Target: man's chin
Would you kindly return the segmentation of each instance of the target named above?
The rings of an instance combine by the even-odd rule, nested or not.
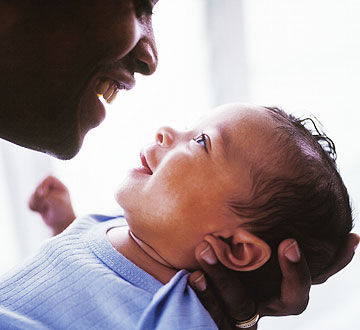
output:
[[[83,141],[83,137],[77,132],[73,132],[72,134],[62,138],[58,136],[56,137],[50,135],[42,134],[41,138],[36,133],[31,136],[20,134],[12,135],[14,134],[0,134],[0,139],[3,139],[22,147],[47,154],[62,160],[68,160],[76,156],[80,149],[82,145]]]
[[[79,147],[75,147],[64,149],[60,149],[44,150],[42,151],[52,156],[61,160],[69,160],[75,157],[78,153],[81,147],[81,145],[77,146]]]
[[[64,140],[58,144],[55,144],[51,146],[49,146],[43,151],[50,155],[62,160],[69,160],[76,156],[81,148],[82,146],[84,137],[82,135],[81,137],[77,136],[73,136],[72,138],[67,138],[69,139]]]
[[[83,141],[83,137],[76,134],[72,134],[72,135],[57,141],[50,142],[49,139],[38,141],[33,144],[27,145],[25,147],[41,152],[62,160],[67,160],[71,159],[76,156],[81,148]]]

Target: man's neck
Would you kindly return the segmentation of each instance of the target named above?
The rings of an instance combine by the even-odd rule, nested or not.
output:
[[[110,242],[117,251],[135,264],[164,284],[167,283],[176,273],[178,271],[169,264],[149,245],[142,241],[129,231],[129,227],[116,227],[111,229],[107,232],[107,236]]]

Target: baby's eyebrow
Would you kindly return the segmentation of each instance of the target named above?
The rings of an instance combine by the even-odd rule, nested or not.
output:
[[[229,154],[231,142],[231,138],[227,131],[224,127],[220,126],[218,126],[218,129],[221,140],[222,153],[224,158],[227,159]]]

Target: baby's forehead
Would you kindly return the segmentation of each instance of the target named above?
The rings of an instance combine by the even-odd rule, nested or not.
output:
[[[275,133],[277,125],[274,120],[270,115],[266,108],[258,106],[239,104],[231,104],[216,109],[206,120],[205,124],[218,130],[219,130],[222,135],[227,137],[226,141],[238,149],[246,149],[255,147],[260,145],[266,145]]]
[[[210,112],[208,116],[203,119],[200,125],[221,127],[223,129],[233,130],[240,129],[249,129],[274,128],[274,121],[265,107],[254,105],[233,103],[221,106],[214,109]]]
[[[258,161],[271,161],[267,158],[272,156],[272,150],[275,146],[274,137],[277,125],[265,107],[243,104],[229,104],[215,109],[203,122],[205,133],[210,131],[210,137],[221,136],[221,140],[224,145],[225,155],[227,160],[252,164]]]

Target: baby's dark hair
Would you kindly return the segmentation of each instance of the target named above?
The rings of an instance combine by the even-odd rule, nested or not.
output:
[[[287,238],[292,238],[297,241],[307,261],[312,278],[321,275],[332,262],[353,226],[352,213],[347,190],[337,169],[335,144],[324,133],[320,132],[311,118],[300,119],[288,114],[276,107],[265,107],[277,125],[273,138],[273,145],[277,147],[268,156],[274,161],[252,165],[251,172],[253,183],[251,197],[248,202],[234,200],[230,201],[229,206],[234,213],[248,220],[247,224],[251,232],[264,240],[271,247],[272,253],[270,260],[257,270],[248,272],[238,272],[241,279],[258,301],[263,301],[280,293],[281,275],[277,254],[277,249],[280,242]],[[304,125],[313,124],[313,129],[307,129]]]

